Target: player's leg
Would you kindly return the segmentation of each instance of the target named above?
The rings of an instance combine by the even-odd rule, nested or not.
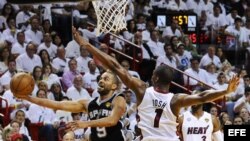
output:
[[[53,3],[68,2],[73,2],[88,1],[93,1],[91,0],[7,0],[8,3],[17,4],[32,4],[47,3]]]

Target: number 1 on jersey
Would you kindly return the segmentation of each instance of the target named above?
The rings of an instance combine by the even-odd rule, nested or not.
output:
[[[155,110],[156,114],[154,121],[154,126],[155,128],[159,128],[159,125],[160,119],[162,115],[163,109],[157,109]]]

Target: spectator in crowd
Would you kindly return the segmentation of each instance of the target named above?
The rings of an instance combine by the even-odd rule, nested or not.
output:
[[[52,59],[56,56],[57,52],[57,46],[52,43],[52,41],[51,34],[49,33],[44,33],[43,36],[43,43],[41,43],[38,47],[37,53],[41,53],[39,52],[44,49],[47,50],[48,53],[50,57],[50,59]]]
[[[243,78],[244,84],[245,89],[246,87],[250,87],[250,75],[245,75]]]
[[[250,7],[247,7],[243,16],[242,15],[242,20],[245,25],[246,23],[248,22],[246,21],[250,19]]]
[[[22,136],[22,141],[29,141],[29,139],[25,134],[21,134],[20,131],[21,123],[17,122],[19,121],[13,120],[12,120],[9,125],[11,126],[9,127],[12,127],[14,133],[11,137],[11,141],[12,139],[15,134],[19,134],[20,136],[21,138]]]
[[[81,140],[85,141],[86,138],[90,138],[88,137],[89,135],[85,133],[88,131],[85,131],[90,129],[76,129],[78,130],[74,130],[73,132],[75,136],[75,141],[83,141]],[[73,119],[73,121],[86,121],[88,117],[87,116],[87,115],[80,113],[72,113],[71,115]]]
[[[134,5],[134,13],[135,15],[142,14],[142,13],[146,15],[149,15],[149,11],[152,10],[152,9],[149,4],[149,0],[135,0]]]
[[[221,67],[221,63],[219,57],[215,55],[215,46],[211,45],[212,46],[209,46],[206,54],[201,58],[199,66],[204,69],[208,64],[213,63],[216,67],[218,69],[222,68]]]
[[[217,77],[216,79],[217,79],[214,85],[213,84],[214,88],[219,89],[223,89],[227,88],[228,84],[227,83],[225,74],[222,72],[220,72]],[[229,94],[228,97],[230,96]]]
[[[168,65],[174,68],[177,68],[179,65],[179,61],[176,55],[175,53],[174,55],[173,48],[170,44],[165,44],[164,47],[165,55],[162,55],[157,58],[156,62],[156,66],[155,66],[156,68],[161,65]]]
[[[210,114],[218,118],[219,114],[218,108],[214,105],[212,105],[209,112]]]
[[[30,119],[31,123],[43,123],[43,125],[39,130],[39,136],[41,137],[45,137],[46,140],[51,141],[55,141],[55,134],[56,134],[55,130],[59,125],[59,123],[56,118],[55,112],[51,109],[40,106],[35,104],[31,104],[29,109],[28,112],[28,118]],[[37,97],[47,99],[47,94],[46,90],[39,89],[37,92]]]
[[[222,130],[224,129],[224,125],[232,125],[232,123],[231,119],[230,119],[228,114],[226,112],[222,112],[219,117],[220,122]]]
[[[163,43],[159,41],[160,36],[158,31],[157,30],[153,30],[150,34],[150,39],[147,43],[147,44],[152,52],[154,56],[158,57],[166,55],[165,54],[164,49],[164,45]]]
[[[15,114],[14,120],[15,120],[20,123],[21,127],[20,125],[20,129],[19,133],[22,134],[26,135],[30,140],[31,138],[29,132],[26,126],[25,125],[25,120],[26,116],[25,111],[21,110],[17,110]]]
[[[211,1],[212,0],[203,0],[204,4],[204,8],[203,6],[205,12],[208,14],[212,14],[213,13],[213,9],[214,5]]]
[[[63,85],[65,88],[66,89],[67,89],[72,86],[73,82],[73,79],[79,74],[80,74],[77,69],[77,63],[76,59],[70,59],[68,63],[69,69],[68,71],[64,71],[62,78]]]
[[[27,43],[31,43],[30,42],[34,44],[35,46],[39,46],[40,45],[43,38],[43,34],[40,30],[39,28],[40,28],[39,18],[36,16],[32,17],[30,20],[31,28],[26,30],[25,33],[25,38]]]
[[[16,24],[18,28],[18,29],[25,30],[26,30],[29,24],[29,20],[31,20],[31,17],[35,15],[35,13],[31,12],[32,6],[33,5],[23,5],[19,8],[22,9],[17,13],[16,18]]]
[[[238,116],[236,116],[233,120],[233,125],[243,125],[244,121],[242,117]]]
[[[226,25],[231,26],[235,25],[235,19],[237,18],[241,18],[238,14],[238,13],[237,9],[233,8],[231,9],[231,13],[229,13],[226,17],[227,22],[228,24]]]
[[[99,87],[98,86],[97,78],[100,74],[98,73],[96,69],[97,69],[95,62],[92,60],[91,59],[88,63],[89,73],[88,71],[85,75],[84,73],[83,80],[83,82],[84,88],[88,91],[91,96],[92,94],[92,92]]]
[[[83,75],[88,72],[89,72],[88,62],[93,59],[90,57],[89,56],[89,52],[87,50],[84,46],[81,46],[80,49],[80,56],[77,58],[76,58],[78,66],[78,68],[79,72]]]
[[[241,110],[243,106],[244,107],[248,110],[249,113],[250,111],[250,87],[246,87],[245,90],[244,96],[243,96],[239,99],[237,100],[234,107],[234,111],[235,113],[239,113],[240,112],[240,108]]]
[[[209,15],[207,20],[211,22],[207,25],[211,25],[211,35],[212,39],[211,37],[212,42],[215,42],[217,38],[222,34],[220,33],[223,33],[225,28],[227,25],[226,19],[225,15],[221,13],[221,7],[218,5],[214,5],[213,12],[214,13]]]
[[[55,112],[58,121],[60,122],[60,125],[63,125],[67,123],[72,121],[73,120],[72,115],[72,113],[67,111],[60,110],[56,110],[56,114]],[[69,98],[65,96],[59,101],[69,101]]]
[[[83,99],[90,100],[91,98],[87,90],[83,88],[83,80],[82,75],[79,74],[75,76],[73,80],[73,85],[70,87],[68,89],[66,93],[66,95],[69,99],[74,100],[78,100]]]
[[[146,29],[141,32],[142,34],[142,40],[143,42],[147,42],[151,40],[150,37],[151,32],[154,30],[156,30],[156,27],[153,21],[152,20],[148,20],[146,23]]]
[[[193,59],[190,59],[191,64],[191,68],[186,69],[184,72],[192,77],[201,81],[200,83],[199,81],[198,83],[198,81],[191,78],[187,79],[189,78],[185,75],[184,76],[184,81],[185,85],[189,86],[192,88],[190,89],[197,90],[202,90],[206,89],[206,85],[205,87],[202,83],[201,82],[210,83],[209,82],[209,79],[207,73],[204,69],[200,68],[199,67],[199,58],[195,57],[191,58]]]
[[[137,16],[137,20],[136,27],[138,31],[142,31],[146,29],[146,17],[143,12],[143,14],[141,13],[139,13]]]
[[[30,105],[30,103],[26,101],[15,97],[11,91],[12,90],[9,90],[5,91],[2,97],[7,100],[8,104],[9,107],[13,107],[13,109],[10,114],[10,118],[13,119],[15,115],[16,111],[21,110],[25,111],[26,112]],[[3,100],[2,105],[3,108],[7,107],[6,103]]]
[[[250,38],[248,36],[247,38],[246,30],[243,26],[242,28],[242,19],[240,18],[235,18],[235,24],[227,27],[225,30],[225,35],[226,35],[230,36],[235,37],[236,41],[237,42],[241,43],[239,44],[240,46],[245,44],[249,41],[246,41]]]
[[[52,30],[52,26],[49,19],[46,19],[42,21],[42,30],[43,34],[47,34],[46,33],[50,34],[50,35],[55,33],[56,32]]]
[[[216,56],[218,56],[220,60],[221,64],[224,64],[228,62],[228,61],[225,55],[224,51],[221,47],[217,47]]]
[[[170,39],[170,43],[172,47],[174,52],[178,51],[177,50],[177,46],[180,42],[178,37],[176,36],[172,36]]]
[[[32,72],[33,79],[35,80],[36,86],[41,80],[42,82],[43,77],[42,79],[42,67],[38,66],[35,66]]]
[[[10,87],[10,81],[13,75],[14,76],[17,72],[16,68],[16,64],[15,60],[12,60],[12,59],[8,61],[8,69],[0,78],[0,86],[1,84],[4,90],[8,90]]]
[[[227,82],[228,82],[229,78],[230,79],[235,75],[237,74],[233,71],[233,66],[228,62],[224,62],[221,67],[220,71],[225,73]]]
[[[217,82],[217,78],[218,74],[216,68],[216,66],[212,63],[211,63],[207,65],[206,68],[207,73],[209,78],[211,78],[209,80],[209,84],[212,85],[216,84]]]
[[[53,59],[49,59],[51,58],[47,50],[46,49],[42,49],[39,53],[40,54],[38,54],[41,59],[42,63],[43,66],[47,65],[51,65],[52,67],[52,71],[53,73],[57,73],[57,71],[55,67],[54,66],[51,61]]]
[[[133,38],[135,33],[137,32],[137,26],[136,28],[135,24],[136,26],[135,21],[136,20],[132,19],[128,21],[127,22],[127,30],[123,31],[123,37],[127,40],[133,41],[132,40]]]
[[[11,141],[11,137],[14,133],[13,128],[8,126],[4,128],[3,131],[2,135],[3,141]]]
[[[140,79],[140,76],[136,71],[130,70],[130,64],[128,60],[122,60],[121,62],[121,66],[122,66],[128,71],[130,75],[136,77]]]
[[[14,17],[15,12],[13,6],[9,3],[7,3],[3,5],[3,9],[0,11],[2,11],[0,17],[0,31],[2,31],[6,29],[7,28],[8,28],[7,22],[6,22],[9,17]]]
[[[74,37],[73,40],[68,43],[65,49],[66,51],[66,57],[69,58],[76,58],[80,56],[80,47],[78,43],[74,40]],[[78,31],[81,35],[82,37],[82,33],[79,31]]]
[[[65,96],[65,94],[62,89],[60,83],[56,82],[52,83],[52,84],[50,88],[50,91],[48,95],[48,99],[50,99],[56,101],[62,101]]]
[[[18,71],[22,71],[31,73],[33,70],[35,66],[39,66],[42,67],[42,63],[40,58],[36,53],[35,55],[36,49],[36,48],[34,44],[33,43],[29,43],[28,45],[27,43],[26,49],[26,53],[19,55],[16,59],[17,69]]]
[[[131,90],[127,90],[123,92],[125,93],[125,99],[127,104],[126,113],[127,111],[127,116],[129,120],[130,124],[129,122],[129,126],[128,128],[134,132],[135,128],[136,123],[137,125],[136,116],[136,103],[133,102],[132,99],[133,92]]]
[[[183,41],[182,41],[185,46],[184,47],[185,50],[190,51],[192,56],[197,57],[199,57],[199,55],[196,48],[189,37],[188,36],[184,36],[183,39]]]
[[[40,89],[45,90],[47,93],[49,90],[47,83],[44,81],[42,80],[40,81],[36,84],[34,89],[32,93],[33,96],[36,96],[37,95],[37,91]]]
[[[0,76],[2,75],[7,71],[8,67],[8,62],[11,56],[11,54],[7,46],[8,45],[4,43],[0,45]]]
[[[178,43],[177,48],[177,52],[176,56],[178,60],[180,67],[180,69],[185,70],[190,67],[190,60],[192,57],[191,52],[187,51],[186,49],[185,51],[185,45],[182,43]]]
[[[42,76],[43,81],[47,83],[49,90],[51,86],[51,85],[56,82],[56,83],[60,83],[60,80],[58,76],[52,72],[53,70],[52,66],[49,64],[43,66],[43,70],[41,71],[43,71]]]
[[[102,71],[103,73],[105,69],[101,62],[102,61],[100,61],[94,56],[93,55],[93,60],[94,60],[100,72],[101,75],[102,73]],[[106,43],[102,43],[101,42],[100,47],[99,49],[103,52],[107,54],[109,54],[109,47]]]
[[[52,40],[53,44],[55,44],[59,49],[59,47],[63,47],[64,49],[64,45],[63,45],[61,37],[57,34],[53,35],[52,33]]]
[[[56,71],[58,76],[62,76],[64,72],[64,69],[65,71],[67,67],[68,69],[68,63],[70,59],[66,58],[65,53],[65,48],[63,47],[58,47],[57,50],[57,57],[53,59],[52,64],[54,68],[55,66]]]
[[[172,19],[171,24],[171,25],[165,28],[162,34],[162,37],[168,41],[170,40],[172,36],[174,36],[181,37],[183,34],[183,32],[181,28],[178,24],[178,21],[176,19]]]
[[[149,46],[145,43],[143,43],[142,38],[142,33],[138,31],[139,32],[136,32],[134,36],[134,40],[133,42],[138,46],[141,48],[141,54],[142,54],[141,56],[142,62],[141,62],[139,67],[141,68],[139,72],[141,79],[146,82],[149,82],[151,78],[150,76],[152,76],[152,73],[155,67],[156,61],[155,63],[155,59],[158,57],[154,56],[154,55],[151,50]]]
[[[240,110],[239,115],[240,116],[242,117],[244,121],[243,120],[243,124],[248,125],[250,125],[250,115],[249,111],[246,107],[242,107]]]
[[[11,17],[10,16],[7,20],[8,28],[7,28],[4,30],[2,35],[4,40],[7,41],[8,44],[12,45],[16,43],[17,41],[17,33],[21,31],[20,30],[16,29],[15,18]]]
[[[125,20],[128,21],[133,19],[132,13],[129,12],[129,6],[131,5],[128,4],[125,9]]]
[[[61,141],[75,141],[75,136],[73,131],[71,131],[67,132],[63,137],[63,140]]]
[[[186,2],[187,8],[188,6],[188,10],[191,10],[195,13],[200,17],[201,13],[202,10],[205,9],[206,9],[204,3],[204,1],[202,0],[189,0]]]
[[[26,51],[25,52],[27,44],[26,42],[25,44],[25,36],[24,32],[18,32],[17,35],[17,42],[13,44],[11,49],[11,53],[16,57],[20,55],[25,53]]]
[[[186,7],[186,3],[181,0],[173,0],[175,1],[170,1],[169,4],[168,9],[170,10],[179,11],[183,11],[188,10],[187,5]]]

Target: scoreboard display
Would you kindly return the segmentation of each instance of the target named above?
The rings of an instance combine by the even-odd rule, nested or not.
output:
[[[189,36],[193,43],[197,43],[201,44],[209,42],[209,39],[207,35],[201,31],[199,31],[198,17],[195,13],[187,11],[183,12],[167,11],[163,11],[165,12],[154,12],[152,17],[158,27],[163,30],[166,27],[171,25],[172,19],[178,20],[177,21],[179,26],[182,28],[183,32]]]

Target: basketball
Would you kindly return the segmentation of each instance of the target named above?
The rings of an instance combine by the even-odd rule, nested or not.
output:
[[[17,97],[21,97],[27,95],[31,95],[32,92],[34,88],[35,84],[35,82],[33,78],[30,74],[24,73],[18,73],[16,74],[12,77],[12,78],[10,82],[10,89],[14,96]]]

